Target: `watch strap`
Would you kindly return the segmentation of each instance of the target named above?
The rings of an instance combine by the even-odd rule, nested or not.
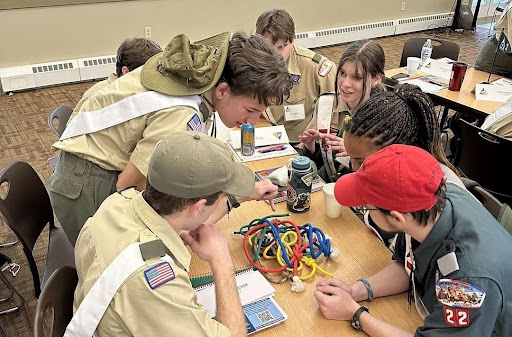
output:
[[[363,311],[369,312],[369,310],[367,307],[363,306],[362,306],[355,312],[354,316],[350,320],[350,325],[356,330],[361,331],[362,329],[361,323],[359,318]]]

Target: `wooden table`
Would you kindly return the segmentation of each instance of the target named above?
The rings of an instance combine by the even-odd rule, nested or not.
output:
[[[492,113],[504,104],[500,102],[480,101],[476,99],[475,93],[471,91],[475,88],[476,84],[487,81],[489,74],[475,69],[476,68],[469,68],[466,72],[464,80],[460,91],[457,92],[446,89],[431,93],[429,95],[435,104],[444,106],[459,112],[469,114],[477,118],[481,119]],[[385,76],[390,78],[394,75],[400,73],[407,73],[406,67],[402,67],[385,71]],[[490,81],[492,81],[502,77],[500,76],[492,74]]]
[[[343,207],[340,218],[332,219],[325,216],[323,194],[320,190],[312,194],[312,205],[308,212],[300,214],[292,213],[289,218],[298,225],[309,222],[333,237],[332,244],[340,250],[340,255],[337,260],[323,258],[318,260],[322,267],[347,283],[355,282],[359,277],[368,277],[392,262],[390,252],[365,226],[349,208]],[[290,283],[274,284],[276,290],[275,299],[289,316],[285,322],[257,333],[256,336],[357,336],[362,336],[361,332],[356,331],[350,327],[349,323],[324,319],[313,296],[316,282],[325,277],[318,271],[315,276],[306,282],[306,292],[293,294],[290,290]],[[230,250],[236,269],[250,266],[243,252],[242,243],[243,236],[231,234],[255,218],[260,218],[271,214],[288,213],[285,202],[276,204],[276,212],[272,212],[269,205],[263,201],[253,201],[245,203],[231,213],[230,217],[224,217],[218,224],[228,235]],[[412,332],[423,323],[413,307],[409,312],[406,293],[394,296],[376,299],[369,303],[362,303],[370,308],[370,312],[377,317]],[[253,171],[285,165],[290,156],[246,163]],[[191,266],[191,277],[211,273],[208,264],[200,260],[193,254]]]

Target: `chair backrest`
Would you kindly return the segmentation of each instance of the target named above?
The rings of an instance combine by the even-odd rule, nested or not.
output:
[[[504,203],[502,208],[498,217],[498,221],[507,231],[509,233],[512,235],[512,208],[505,203]]]
[[[512,198],[512,181],[510,168],[507,162],[512,151],[512,141],[486,131],[462,119],[459,120],[460,134],[459,139],[457,139],[454,161],[455,166],[460,170],[463,175],[477,182],[485,189],[490,192],[498,199],[502,202],[509,203],[510,198]]]
[[[396,87],[399,82],[397,79],[392,78],[384,76],[382,79],[382,84],[388,92],[389,91],[394,91]]]
[[[48,118],[48,124],[51,130],[60,138],[65,129],[70,116],[74,110],[72,108],[66,105],[60,105],[52,111]]]
[[[468,191],[470,191],[482,204],[493,216],[496,219],[498,219],[501,211],[502,211],[503,203],[500,201],[488,191],[481,187],[479,183],[470,179],[464,177],[460,177]]]
[[[44,333],[44,324],[45,312],[50,309],[49,313],[51,320],[49,337],[62,337],[73,315],[73,303],[74,293],[78,280],[76,269],[70,266],[62,266],[55,270],[55,271],[49,279],[37,302],[34,326],[34,337],[41,337],[46,336]]]
[[[28,163],[20,161],[16,161],[7,166],[0,174],[0,185],[7,184],[7,189],[6,194],[0,197],[0,217],[13,231],[21,242],[34,278],[34,285],[37,298],[40,291],[40,282],[36,264],[32,252],[33,248],[41,232],[48,223],[54,228],[54,218],[53,211],[48,194],[44,185],[40,178],[34,170]]]
[[[436,59],[444,57],[447,57],[454,60],[458,60],[460,49],[459,45],[456,43],[451,41],[431,38],[432,44],[432,53],[431,58]],[[403,67],[407,65],[407,57],[420,57],[422,48],[427,39],[428,38],[410,38],[405,42],[403,50],[400,63],[400,67]]]

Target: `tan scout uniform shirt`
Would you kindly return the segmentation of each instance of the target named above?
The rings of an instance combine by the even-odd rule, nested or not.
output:
[[[322,57],[311,50],[294,45],[290,55],[287,61],[287,68],[293,79],[295,84],[290,93],[289,98],[285,101],[283,105],[269,107],[276,123],[280,125],[284,125],[291,142],[298,142],[298,136],[302,134],[311,121],[316,101],[319,95],[325,92],[334,91],[335,80],[336,76],[336,65],[331,61],[324,57]],[[285,106],[303,105],[305,116],[305,120],[285,121]]]
[[[100,337],[109,336],[117,337],[126,336],[230,336],[230,332],[223,324],[211,319],[207,310],[198,306],[196,294],[190,283],[187,272],[182,267],[188,269],[190,264],[191,256],[177,232],[145,202],[141,193],[132,189],[108,196],[95,215],[88,220],[81,231],[75,248],[76,264],[79,280],[75,293],[74,312],[102,273],[123,249],[132,243],[139,242],[141,231],[149,230],[161,239],[175,262],[171,264],[175,278],[152,290],[145,278],[143,271],[163,261],[159,257],[146,261],[146,265],[132,274],[118,290],[100,322],[94,336]]]
[[[499,119],[490,125],[488,126],[486,130],[495,134],[499,136],[503,137],[507,139],[512,140],[512,113],[511,113]]]
[[[76,106],[74,110],[75,112],[80,110],[81,107],[87,99],[93,95],[98,91],[104,88],[109,85],[113,82],[118,78],[116,74],[112,73],[113,74],[110,74],[108,78],[104,80],[97,83],[87,90],[82,96],[80,100]]]
[[[107,170],[122,171],[130,160],[143,175],[147,175],[149,160],[156,143],[172,132],[191,130],[186,123],[198,112],[189,106],[177,106],[156,111],[127,121],[103,130],[88,134],[70,138],[54,143],[53,148],[68,152],[94,163]],[[141,67],[123,76],[108,86],[99,91],[85,102],[78,113],[97,110],[119,101],[129,96],[147,91],[140,81],[140,75],[142,67]],[[200,120],[204,120],[203,116],[199,115]]]

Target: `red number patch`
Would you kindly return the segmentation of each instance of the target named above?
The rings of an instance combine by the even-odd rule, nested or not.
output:
[[[470,321],[469,310],[467,309],[457,309],[449,307],[444,306],[444,309],[445,323],[452,326],[457,327],[466,327],[470,325]]]

